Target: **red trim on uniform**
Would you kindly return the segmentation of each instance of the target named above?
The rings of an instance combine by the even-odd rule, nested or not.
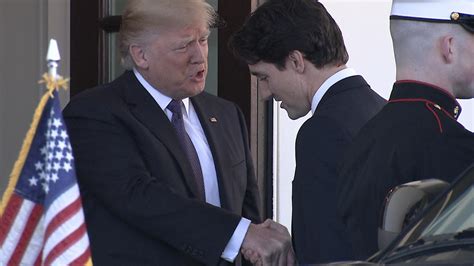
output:
[[[421,98],[406,98],[402,99],[396,99],[387,101],[390,103],[405,102],[424,102],[430,104],[434,106],[434,105],[438,105],[445,114],[452,119],[455,120],[455,118],[448,112],[440,106],[437,104],[431,101]]]
[[[457,101],[453,94],[452,94],[447,90],[436,85],[421,81],[415,80],[399,80],[394,83],[415,83],[427,86],[433,87],[433,88],[438,90],[446,94],[452,99],[456,102],[458,102]]]
[[[437,113],[432,108],[432,106],[436,105],[435,103],[425,99],[409,98],[405,99],[397,99],[388,101],[389,103],[406,102],[424,102],[426,106],[433,114],[435,118],[436,119],[441,133],[443,132],[442,125],[439,117]],[[443,112],[453,119],[454,119],[450,114],[441,107],[440,107]]]
[[[455,121],[457,121],[449,112],[442,108],[441,109],[447,116],[448,114],[448,117]]]
[[[444,132],[443,131],[441,122],[438,115],[437,114],[432,108],[429,103],[425,103],[426,107],[432,112],[436,119],[439,127],[440,133]]]
[[[0,218],[0,246],[3,246],[5,240],[17,215],[21,207],[23,200],[23,198],[22,198],[15,193],[13,193],[10,198],[8,203],[3,214]]]
[[[35,205],[29,216],[28,221],[25,226],[24,230],[22,233],[18,243],[7,265],[19,265],[30,242],[32,236],[37,226],[42,214],[43,208],[41,205],[35,204]]]

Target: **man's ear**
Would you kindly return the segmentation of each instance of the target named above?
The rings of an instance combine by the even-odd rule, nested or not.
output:
[[[147,69],[148,67],[148,62],[146,56],[146,52],[143,46],[135,44],[133,44],[129,46],[129,52],[136,66],[143,69]]]
[[[289,53],[287,63],[288,64],[290,64],[286,66],[292,68],[299,73],[303,73],[305,69],[305,65],[304,58],[303,54],[299,51],[298,50],[294,50]]]
[[[453,62],[455,50],[454,43],[456,41],[454,37],[452,36],[444,36],[440,41],[440,48],[443,59],[445,63],[449,64]]]

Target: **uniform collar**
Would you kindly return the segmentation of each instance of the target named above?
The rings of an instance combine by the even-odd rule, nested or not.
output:
[[[432,102],[436,108],[444,110],[447,113],[452,117],[456,119],[458,118],[461,112],[461,107],[457,100],[448,92],[444,89],[432,84],[422,82],[413,80],[400,80],[394,84],[392,92],[390,96],[390,101],[398,101],[396,102],[404,101],[423,100]]]

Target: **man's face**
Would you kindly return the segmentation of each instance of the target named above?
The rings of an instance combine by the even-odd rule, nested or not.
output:
[[[268,99],[273,98],[277,101],[281,101],[280,107],[286,110],[290,118],[294,120],[305,115],[310,111],[311,105],[309,98],[308,91],[302,79],[302,75],[298,73],[287,63],[285,70],[279,70],[274,64],[266,63],[261,61],[257,63],[249,66],[251,74],[255,75],[259,81],[258,86],[260,96],[264,99]]]
[[[456,97],[465,99],[474,98],[474,33],[466,32],[466,36],[461,41],[457,42],[457,47],[459,52],[457,58],[459,64],[457,67],[457,71],[459,83],[458,85],[460,89],[456,93]]]
[[[182,27],[177,27],[160,30],[157,36],[150,42],[146,46],[144,55],[147,60],[147,66],[143,72],[144,77],[157,89],[171,98],[178,99],[195,96],[203,91],[208,68],[208,37],[210,33],[209,29],[205,23]]]

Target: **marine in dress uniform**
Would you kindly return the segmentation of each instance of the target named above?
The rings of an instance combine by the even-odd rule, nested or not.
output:
[[[461,112],[461,108],[455,97],[456,93],[451,88],[441,87],[435,82],[399,79],[399,66],[397,61],[397,81],[394,85],[388,104],[362,129],[345,155],[340,172],[340,181],[338,195],[338,213],[347,229],[356,259],[364,259],[377,251],[377,230],[384,198],[390,189],[400,184],[419,179],[436,178],[450,182],[474,161],[474,134],[463,127],[457,120]],[[459,23],[467,30],[466,35],[474,34],[473,20],[474,8],[472,1],[407,1],[395,0],[392,7],[392,20],[417,20],[435,22]],[[446,73],[441,79],[452,80],[452,74]],[[472,68],[459,69],[460,73],[473,72]],[[470,91],[474,94],[473,83],[468,83]],[[430,72],[432,66],[426,66],[423,71]],[[464,50],[466,57],[474,54]],[[427,52],[426,57],[431,56]]]

